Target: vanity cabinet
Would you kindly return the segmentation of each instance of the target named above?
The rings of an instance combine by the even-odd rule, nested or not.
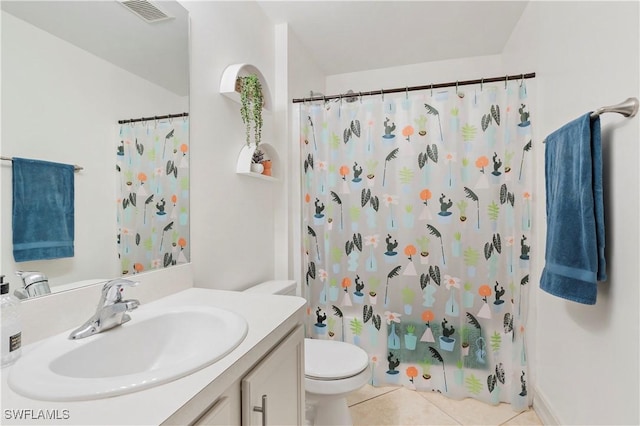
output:
[[[241,381],[242,413],[242,426],[279,425],[303,425],[304,407],[304,337],[301,325],[262,361],[249,372]]]
[[[72,419],[64,424],[85,425],[98,423],[116,425],[134,424],[163,425],[225,425],[262,424],[262,413],[254,411],[255,406],[262,408],[262,397],[266,394],[266,423],[270,425],[304,424],[304,324],[306,317],[306,301],[299,297],[197,288],[188,288],[142,305],[134,314],[128,326],[144,320],[143,312],[148,309],[157,312],[170,312],[211,307],[228,310],[242,316],[249,326],[246,335],[238,346],[219,360],[179,379],[138,391],[125,393],[112,397],[70,402],[35,400],[22,395],[11,388],[7,379],[14,365],[3,368],[0,383],[0,401],[4,414],[16,412],[39,413],[58,413],[68,409]],[[78,290],[64,293],[70,300],[66,305],[71,312],[79,300],[92,301],[101,290],[98,285],[88,291]],[[41,338],[60,339],[67,343],[68,330],[56,335],[49,328]],[[23,356],[40,349],[43,344],[37,342],[23,347]],[[4,417],[0,424],[24,424],[23,419]],[[32,326],[22,329],[32,336],[37,327]],[[176,350],[174,344],[166,350]],[[79,305],[94,306],[92,302]],[[177,267],[171,271],[179,271],[181,267]],[[181,279],[178,272],[175,277]]]
[[[239,374],[239,378],[232,383],[222,394],[214,395],[206,388],[162,424],[166,425],[185,424],[202,426],[235,425],[239,426],[260,425],[297,425],[304,424],[304,334],[302,325],[298,325],[274,347],[260,355],[258,361]],[[199,408],[207,398],[214,401],[203,409]]]

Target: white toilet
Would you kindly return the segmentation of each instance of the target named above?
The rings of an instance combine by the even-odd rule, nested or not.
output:
[[[305,385],[306,407],[306,423],[312,425],[352,425],[351,417],[346,400],[346,396],[366,384],[370,378],[368,355],[364,350],[352,344],[336,341],[305,338]],[[296,281],[268,281],[247,289],[246,291],[267,294],[296,295]]]

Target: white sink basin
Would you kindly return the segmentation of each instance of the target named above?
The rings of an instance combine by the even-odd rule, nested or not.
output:
[[[13,390],[29,398],[54,401],[67,401],[96,399],[133,392],[162,384],[185,376],[216,362],[237,347],[247,335],[247,324],[243,317],[229,311],[212,307],[194,306],[181,306],[160,311],[143,307],[130,313],[132,319],[128,323],[84,339],[68,340],[68,332],[49,338],[23,356],[11,369],[8,381]]]

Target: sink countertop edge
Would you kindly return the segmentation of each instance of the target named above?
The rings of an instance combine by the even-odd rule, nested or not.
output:
[[[38,420],[32,417],[43,413],[52,416],[48,424],[111,424],[158,425],[180,414],[178,410],[193,398],[197,400],[198,394],[206,388],[209,395],[213,392],[220,394],[261,358],[265,351],[274,346],[298,324],[303,323],[305,300],[299,297],[253,294],[231,291],[196,288],[190,288],[146,304],[155,309],[166,307],[190,305],[211,306],[236,312],[246,319],[248,326],[247,336],[236,348],[223,358],[200,370],[166,384],[127,394],[95,400],[71,402],[54,402],[29,399],[16,393],[8,386],[7,379],[11,366],[2,369],[2,392],[3,424],[42,424],[42,417]],[[32,419],[20,420],[15,418],[18,413],[31,414]],[[24,351],[36,350],[40,342],[23,347]],[[11,418],[7,418],[6,410],[10,410]],[[112,409],[114,402],[118,409]]]

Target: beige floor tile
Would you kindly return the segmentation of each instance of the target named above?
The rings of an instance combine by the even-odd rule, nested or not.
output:
[[[374,387],[368,384],[359,389],[353,392],[347,396],[347,402],[348,406],[351,406],[379,396],[399,389],[399,387],[390,386],[386,387]]]
[[[529,425],[542,426],[543,424],[533,409],[520,414],[502,424],[505,426],[520,426]]]
[[[456,421],[416,392],[402,388],[400,388],[356,405],[350,408],[354,426],[361,425],[373,426],[378,425],[401,425],[405,426],[416,425],[424,426],[435,425],[458,425]]]
[[[518,414],[511,409],[510,404],[501,404],[496,406],[490,405],[474,399],[469,398],[461,400],[456,400],[446,397],[441,394],[432,392],[419,392],[419,395],[431,402],[458,422],[463,425],[499,425],[504,423],[513,418]]]

